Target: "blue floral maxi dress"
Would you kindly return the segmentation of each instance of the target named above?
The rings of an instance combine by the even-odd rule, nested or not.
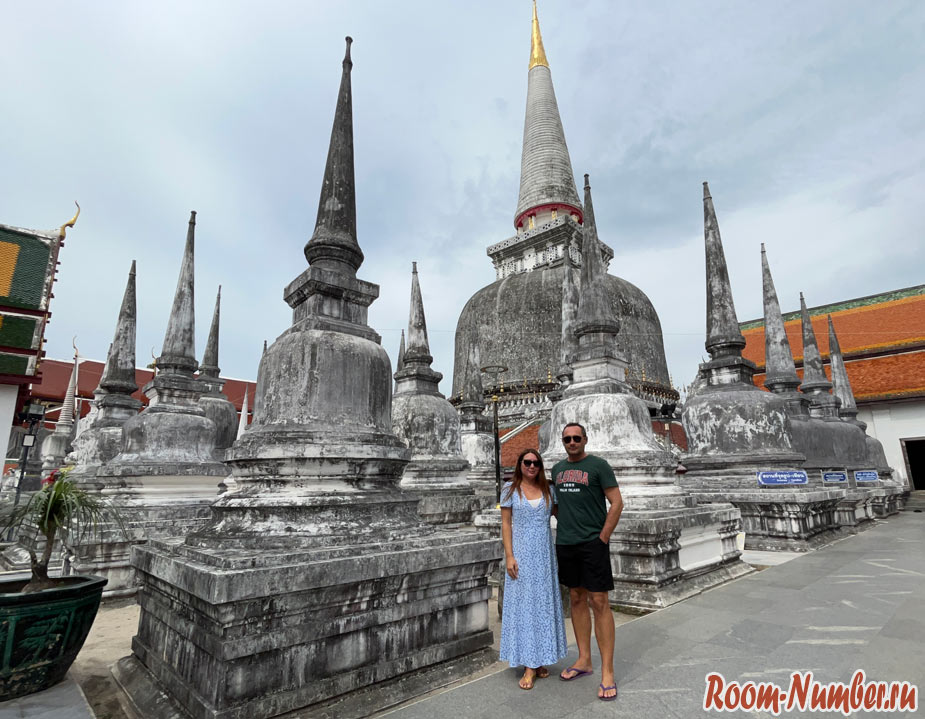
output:
[[[502,628],[499,658],[510,663],[511,667],[524,666],[534,668],[555,663],[567,654],[567,643],[557,576],[557,563],[550,525],[551,508],[542,500],[536,508],[516,492],[508,499],[509,483],[502,490],[501,507],[510,507],[512,511],[512,549],[519,568],[517,580],[512,579],[506,573],[502,618]],[[553,502],[556,503],[555,488],[550,487]]]

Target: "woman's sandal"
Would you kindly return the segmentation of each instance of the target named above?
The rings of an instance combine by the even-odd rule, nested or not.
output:
[[[536,669],[536,678],[542,679],[549,677],[549,670],[545,666],[541,666]]]
[[[538,674],[535,672],[534,676],[525,681],[529,682],[526,686],[524,685],[525,677],[522,676],[518,684],[521,689],[525,690],[529,690],[533,689]]]

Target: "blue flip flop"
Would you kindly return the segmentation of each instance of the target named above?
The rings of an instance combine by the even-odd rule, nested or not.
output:
[[[571,681],[580,677],[593,674],[593,670],[582,670],[574,666],[572,666],[563,671],[568,672],[576,672],[576,674],[570,677],[563,677],[560,672],[560,680],[565,681]]]
[[[602,701],[613,701],[617,699],[617,695],[616,691],[617,689],[616,685],[604,686],[602,683],[598,686],[604,691],[611,689],[615,690],[615,694],[611,697],[601,696],[597,697]]]

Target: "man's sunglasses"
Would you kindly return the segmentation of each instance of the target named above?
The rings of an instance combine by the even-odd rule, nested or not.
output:
[[[541,468],[542,466],[542,462],[538,460],[523,459],[522,464],[526,467],[531,467],[535,466]]]
[[[567,444],[570,443],[581,443],[585,439],[581,436],[563,436],[562,439],[563,443]]]

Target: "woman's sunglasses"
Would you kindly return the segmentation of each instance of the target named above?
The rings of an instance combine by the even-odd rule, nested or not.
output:
[[[538,460],[523,459],[522,464],[527,467],[531,467],[534,466],[542,468],[542,462]]]

